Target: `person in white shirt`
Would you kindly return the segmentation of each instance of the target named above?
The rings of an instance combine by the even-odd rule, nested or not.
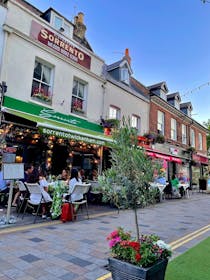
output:
[[[39,178],[39,184],[42,194],[44,201],[44,203],[42,203],[42,218],[46,218],[47,210],[47,205],[52,203],[52,199],[48,192],[48,183],[45,178],[44,176],[40,175]],[[39,203],[41,199],[41,195],[39,194],[31,194],[29,199],[35,203]]]
[[[69,193],[71,194],[73,191],[76,184],[81,184],[82,182],[82,181],[79,177],[78,170],[74,168],[73,168],[71,172],[71,174],[69,184]],[[71,200],[74,201],[75,201],[83,199],[83,195],[81,194],[74,194],[71,196]]]

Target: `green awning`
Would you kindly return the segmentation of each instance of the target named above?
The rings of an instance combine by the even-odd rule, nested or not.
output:
[[[101,145],[106,145],[110,142],[112,142],[112,138],[103,135],[103,128],[99,125],[74,116],[62,114],[57,112],[50,108],[41,106],[33,103],[29,103],[6,96],[5,95],[2,111],[12,114],[17,116],[37,123],[37,126],[41,128],[41,132],[45,134],[51,135],[55,135],[58,137],[63,138],[76,139],[76,140],[89,142]]]

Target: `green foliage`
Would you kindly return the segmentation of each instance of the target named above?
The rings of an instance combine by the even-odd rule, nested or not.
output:
[[[125,232],[121,226],[118,229],[110,233],[107,239],[109,242],[109,248],[110,246],[112,256],[123,261],[131,263],[135,265],[146,267],[150,266],[154,264],[159,260],[165,259],[171,256],[171,250],[170,246],[163,241],[159,239],[158,235],[151,234],[153,235],[141,235],[139,242],[132,238],[129,232]]]
[[[109,199],[118,207],[134,209],[136,218],[137,220],[136,207],[143,207],[155,201],[155,194],[157,193],[150,189],[148,183],[153,179],[153,167],[151,161],[147,156],[142,148],[137,146],[137,133],[135,129],[131,127],[129,122],[123,119],[121,128],[113,133],[114,142],[112,146],[111,159],[112,165],[111,169],[105,171],[103,175],[99,178],[99,182],[104,189],[104,195],[107,200]],[[137,234],[138,236],[138,229]]]

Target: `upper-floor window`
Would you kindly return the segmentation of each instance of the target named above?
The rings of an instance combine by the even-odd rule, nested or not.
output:
[[[203,148],[203,143],[202,134],[200,133],[198,133],[199,149],[200,150],[204,149]]]
[[[80,114],[84,114],[86,110],[87,91],[87,83],[84,82],[77,79],[74,79],[73,84],[72,97],[71,108],[71,112],[73,113]]]
[[[171,118],[171,139],[176,141],[177,139],[177,123],[175,119]]]
[[[65,21],[63,18],[58,16],[59,15],[54,15],[53,25],[56,30],[57,28],[57,30],[62,32],[64,34],[69,37],[71,34],[71,29],[70,25],[66,22]]]
[[[110,106],[109,109],[109,118],[112,119],[120,119],[120,109],[119,108],[114,106]]]
[[[179,111],[180,107],[180,103],[179,102],[175,97],[174,102],[174,107],[178,109]]]
[[[136,116],[137,115],[132,115],[131,118],[131,127],[135,128],[137,131],[138,132],[140,132],[140,117]]]
[[[165,117],[163,112],[159,111],[158,110],[157,123],[157,128],[158,132],[162,134],[163,136],[164,134],[164,119]]]
[[[120,79],[121,81],[127,83],[125,84],[129,84],[129,73],[128,68],[124,67],[120,69]]]
[[[187,142],[187,132],[186,125],[182,124],[182,144],[185,144],[186,146]]]
[[[52,100],[52,85],[53,67],[51,66],[46,62],[44,62],[36,58],[35,63],[33,77],[31,95],[32,98],[37,99],[42,102],[48,103],[51,104]]]
[[[195,148],[195,132],[191,127],[190,132],[190,145]]]

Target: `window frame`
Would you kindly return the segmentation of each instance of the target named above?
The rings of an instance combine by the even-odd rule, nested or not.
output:
[[[54,66],[48,62],[40,58],[36,57],[34,63],[34,67],[32,81],[31,94],[31,98],[37,100],[37,99],[41,102],[46,103],[50,105],[52,104],[53,89],[54,71]],[[37,63],[41,64],[41,77],[40,79],[35,77],[34,78],[35,74],[36,63],[39,64]],[[44,71],[44,67],[50,69],[49,78],[49,83],[45,81],[41,80],[43,79]],[[43,88],[44,86],[49,88],[46,95],[45,92]],[[37,88],[34,89],[34,84],[37,83],[39,84]]]
[[[163,136],[165,133],[165,113],[159,110],[157,112],[157,129]],[[159,117],[160,115],[160,119]]]
[[[141,123],[140,119],[141,120],[139,116],[134,114],[132,114],[131,117],[131,127],[136,129],[139,134],[140,132],[140,121]],[[135,117],[136,121],[136,125],[134,127],[133,123],[133,120]]]
[[[74,77],[73,82],[72,92],[71,105],[71,110],[70,108],[71,113],[78,114],[86,114],[87,106],[87,97],[88,83],[76,77]],[[76,82],[77,84],[77,95],[74,94],[74,86]],[[79,86],[82,86],[83,90],[83,96],[79,96],[79,90],[82,88]],[[75,101],[75,105],[73,106],[74,99],[76,99]],[[82,102],[82,108],[80,105]]]
[[[128,84],[129,84],[129,71],[127,67],[121,67],[120,72],[120,80],[125,83]]]
[[[177,141],[177,120],[173,118],[171,118],[171,140]]]
[[[108,115],[109,117],[107,118],[112,119],[116,119],[120,120],[121,114],[120,108],[116,106],[112,105],[109,106],[109,111]],[[112,111],[117,113],[116,114],[112,114],[111,115],[110,110],[114,110]]]
[[[190,145],[195,148],[195,130],[191,128],[190,129]]]
[[[186,145],[187,143],[187,126],[183,124],[182,125],[182,144]]]
[[[53,17],[52,24],[55,29],[61,32],[60,28],[61,29],[62,28],[65,30],[61,33],[68,37],[70,37],[71,33],[71,25],[67,22],[66,22],[64,18],[56,14],[53,14]],[[58,27],[56,27],[55,22],[56,18],[60,19],[61,21],[61,25],[58,29]],[[69,27],[68,28],[68,33],[66,30],[65,26]]]
[[[199,131],[198,136],[199,150],[203,150],[203,137],[201,133]]]

